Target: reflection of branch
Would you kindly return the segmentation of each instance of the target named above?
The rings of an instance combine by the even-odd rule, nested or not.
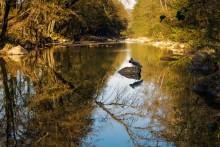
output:
[[[123,128],[125,128],[127,133],[128,133],[129,136],[132,141],[133,145],[135,146],[139,146],[137,145],[136,144],[131,132],[130,131],[127,125],[128,124],[126,124],[122,121],[119,119],[112,113],[107,109],[104,107],[104,104],[95,100],[94,101],[95,103],[108,114],[115,120],[123,126],[125,127]]]
[[[125,107],[126,105],[126,107],[135,108],[135,109],[141,106],[136,105],[138,106],[132,105],[128,105],[121,103],[107,103],[109,104],[105,104],[103,105],[108,105],[121,106]]]
[[[75,87],[76,86],[72,85],[72,83],[66,80],[59,74],[57,72],[53,70],[54,73],[58,79],[62,81],[62,83],[66,84],[72,88],[75,89]]]
[[[145,115],[143,115],[135,113],[125,113],[118,116],[123,117],[128,115],[142,117],[143,118],[147,116]]]
[[[18,143],[16,138],[15,129],[14,115],[13,106],[13,93],[11,92],[10,91],[8,84],[8,77],[5,65],[5,60],[2,58],[0,58],[0,65],[2,73],[4,88],[5,94],[6,108],[5,112],[6,111],[7,126],[6,128],[7,138],[6,142],[7,146],[8,146],[10,142],[9,139],[10,141],[11,127],[11,122],[12,124],[13,134],[16,145],[17,147],[17,143]],[[12,81],[13,84],[13,78],[10,82]],[[14,85],[12,84],[11,84],[12,86]]]
[[[35,144],[39,143],[42,139],[49,135],[48,131],[45,135],[38,139],[38,140]]]
[[[193,106],[192,109],[187,113],[190,115],[188,115],[190,118],[193,112],[195,107],[198,105],[199,101],[199,97],[196,98],[198,99],[196,99],[194,104],[191,106]],[[178,141],[181,135],[185,128],[186,130],[187,128],[187,126],[185,126],[185,123],[182,127],[182,128],[179,133],[177,137],[176,138],[177,142]]]

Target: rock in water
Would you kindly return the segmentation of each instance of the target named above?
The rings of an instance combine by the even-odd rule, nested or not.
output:
[[[120,70],[119,71],[119,72],[121,75],[126,77],[127,78],[139,80],[141,77],[141,68],[137,67],[125,67]]]
[[[214,104],[216,104],[220,105],[220,71],[218,71],[216,72],[212,74],[211,74],[198,82],[198,84],[192,88],[192,91],[204,98],[206,101],[207,102]]]
[[[129,63],[130,63],[140,68],[142,68],[142,66],[138,61],[133,59],[132,57],[129,61]]]
[[[210,74],[216,72],[218,68],[217,63],[213,62],[212,62],[210,58],[211,58],[209,54],[205,52],[198,52],[200,53],[196,53],[195,55],[192,59],[188,66],[188,68],[192,73],[196,73],[197,75],[197,73]]]
[[[24,48],[19,45],[15,47],[12,47],[11,49],[6,52],[6,54],[13,55],[21,55],[28,54],[28,51],[24,49]]]
[[[159,60],[168,61],[175,61],[180,59],[178,59],[173,57],[167,56],[163,56],[159,58],[161,59]]]

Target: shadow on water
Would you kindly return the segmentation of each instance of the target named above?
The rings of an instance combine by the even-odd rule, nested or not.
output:
[[[141,86],[141,85],[143,82],[143,80],[138,80],[140,81],[137,81],[129,85],[133,88],[133,89],[137,87]]]
[[[219,146],[219,128],[220,124],[219,111],[213,109],[207,106],[205,102],[192,93],[190,89],[195,79],[188,73],[168,65],[168,63],[160,61],[160,56],[166,52],[144,44],[132,44],[130,45],[122,45],[110,48],[62,48],[58,47],[45,50],[32,51],[28,56],[14,62],[6,58],[1,58],[0,63],[1,70],[0,83],[1,90],[0,95],[0,144],[7,146],[196,146]],[[122,76],[117,72],[124,67],[131,67],[129,60],[131,56],[137,59],[142,65],[141,78],[128,78]]]

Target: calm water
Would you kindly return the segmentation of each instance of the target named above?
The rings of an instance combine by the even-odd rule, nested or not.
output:
[[[126,45],[118,45],[114,47],[89,48],[57,47],[42,51],[32,51],[28,56],[24,57],[13,56],[5,58],[1,58],[0,91],[0,145],[3,146],[74,146],[123,147],[146,146],[219,146],[220,127],[220,115],[219,111],[211,108],[200,98],[192,93],[190,90],[195,80],[184,68],[177,68],[172,65],[178,65],[181,67],[182,61],[180,61],[170,63],[159,61],[160,56],[167,52],[144,44],[128,44]],[[128,61],[131,57],[137,59],[143,66],[140,80],[130,79],[119,74],[118,71],[123,68],[132,66]]]

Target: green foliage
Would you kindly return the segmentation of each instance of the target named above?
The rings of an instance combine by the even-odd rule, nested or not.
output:
[[[158,38],[159,36],[163,38],[164,37],[170,32],[170,28],[164,23],[161,23],[159,22],[164,20],[164,21],[168,21],[165,18],[169,15],[166,10],[167,10],[167,6],[163,6],[163,8],[161,8],[160,3],[159,1],[148,0],[139,0],[132,13],[133,17],[133,20],[131,29],[133,33],[139,36],[145,36]],[[158,22],[158,18],[160,18],[160,21],[159,20]]]
[[[84,33],[88,33],[94,35],[110,36],[113,35],[120,35],[120,32],[126,29],[127,23],[127,13],[121,3],[120,3],[116,0],[107,0],[109,1],[103,0],[97,0],[99,1],[93,0],[87,0],[83,1],[80,1],[75,5],[72,8],[78,15],[82,16],[83,20],[83,24],[82,25],[84,29],[83,30]]]
[[[144,36],[156,38],[165,38],[180,42],[189,42],[190,45],[196,46],[199,44],[201,44],[207,40],[220,40],[220,27],[219,29],[220,21],[220,1],[212,0],[208,1],[200,0],[184,0],[180,1],[172,0],[159,0],[155,1],[151,0],[139,0],[137,4],[134,8],[133,15],[133,23],[131,29],[133,34],[140,36]]]

